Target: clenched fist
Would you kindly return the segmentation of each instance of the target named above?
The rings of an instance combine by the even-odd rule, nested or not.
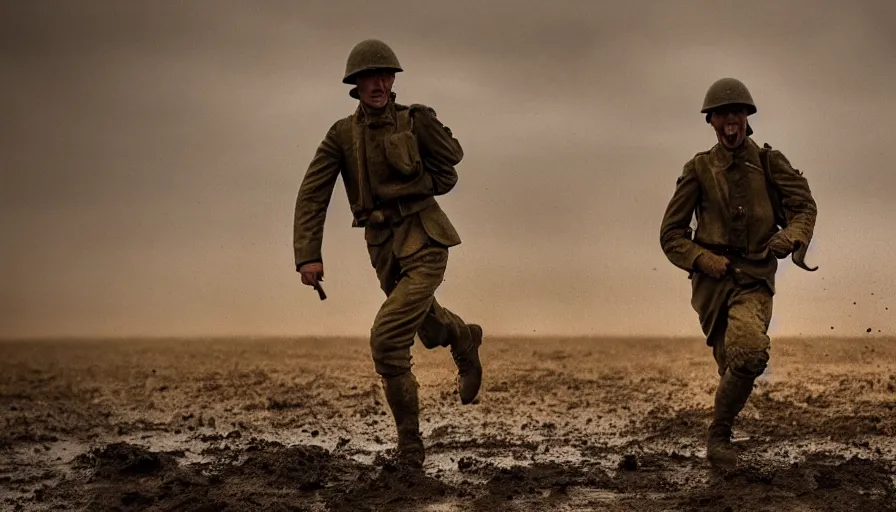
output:
[[[718,279],[726,274],[730,263],[728,259],[710,252],[707,252],[699,255],[695,262],[695,266],[699,270],[713,278]]]
[[[313,262],[311,263],[307,263],[301,266],[299,270],[301,277],[302,283],[308,286],[315,286],[319,281],[323,281],[324,273],[323,264],[319,262]]]
[[[794,250],[794,243],[783,230],[775,233],[768,242],[768,249],[779,259],[785,258],[788,255]]]

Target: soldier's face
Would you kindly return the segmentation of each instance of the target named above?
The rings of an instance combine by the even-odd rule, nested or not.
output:
[[[742,144],[746,136],[747,116],[748,116],[746,108],[736,106],[730,107],[723,107],[712,112],[710,122],[714,129],[720,142],[728,148],[735,148]]]
[[[361,101],[368,106],[375,108],[382,108],[388,103],[390,95],[395,78],[394,72],[381,70],[376,70],[359,75],[357,79],[358,93]]]

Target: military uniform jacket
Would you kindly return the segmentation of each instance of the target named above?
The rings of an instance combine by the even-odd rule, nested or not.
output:
[[[301,184],[296,201],[294,223],[294,252],[297,267],[307,262],[322,261],[322,239],[326,213],[336,180],[341,175],[353,217],[353,227],[364,227],[367,244],[378,245],[393,236],[396,255],[403,256],[411,254],[422,246],[427,236],[448,247],[461,243],[458,233],[434,198],[452,191],[458,179],[455,167],[463,158],[463,149],[450,130],[439,121],[431,108],[420,105],[403,106],[391,101],[380,111],[372,111],[360,103],[354,114],[334,122],[318,147]],[[369,222],[372,212],[383,207],[398,211],[405,220],[396,226],[376,226]]]
[[[777,260],[766,245],[778,229],[758,145],[749,136],[742,146],[732,151],[717,143],[711,150],[699,153],[685,164],[663,218],[660,233],[661,247],[668,259],[676,266],[689,272],[692,279],[692,304],[698,313],[706,333],[710,332],[732,280],[717,280],[698,272],[694,266],[696,259],[705,252],[711,251],[728,257],[734,269],[754,278],[764,281],[774,294],[774,278],[777,268]],[[769,174],[778,193],[786,222],[785,235],[807,248],[813,235],[817,209],[806,178],[794,168],[781,152],[773,149],[768,152]],[[697,228],[692,234],[690,223],[696,214]]]

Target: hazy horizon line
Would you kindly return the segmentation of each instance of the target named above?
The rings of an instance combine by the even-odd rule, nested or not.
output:
[[[152,335],[88,336],[84,335],[0,337],[0,343],[33,342],[82,342],[87,341],[98,342],[141,341],[172,341],[176,340],[189,341],[263,341],[340,340],[347,341],[354,340],[366,342],[369,338],[362,335],[256,335],[235,334],[231,335]],[[578,335],[548,334],[495,334],[487,336],[488,339],[501,341],[516,340],[548,340],[552,341],[573,340],[662,340],[705,341],[704,337],[697,335],[619,335],[584,334]],[[829,340],[846,340],[885,339],[893,336],[880,333],[869,333],[861,335],[774,335],[770,337],[774,340],[822,339]]]

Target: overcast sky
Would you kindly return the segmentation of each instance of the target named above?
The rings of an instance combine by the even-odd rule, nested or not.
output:
[[[459,184],[441,203],[464,240],[451,254],[446,280],[437,295],[444,305],[495,334],[589,334],[700,335],[686,274],[669,264],[659,246],[659,224],[685,160],[716,143],[699,110],[707,87],[717,78],[734,75],[748,85],[760,110],[751,120],[755,140],[779,148],[808,179],[820,210],[808,262],[821,268],[809,274],[785,260],[779,273],[772,334],[888,334],[896,333],[896,214],[892,126],[896,105],[896,6],[893,2],[825,1],[736,2],[702,1],[316,1],[0,1],[0,336],[81,335],[366,334],[383,298],[367,256],[361,230],[353,229],[341,180],[333,193],[324,242],[327,302],[301,284],[292,264],[292,219],[296,192],[311,157],[330,125],[356,108],[341,80],[348,52],[359,40],[375,36],[391,44],[404,68],[394,85],[400,102],[430,104],[465,146]]]

